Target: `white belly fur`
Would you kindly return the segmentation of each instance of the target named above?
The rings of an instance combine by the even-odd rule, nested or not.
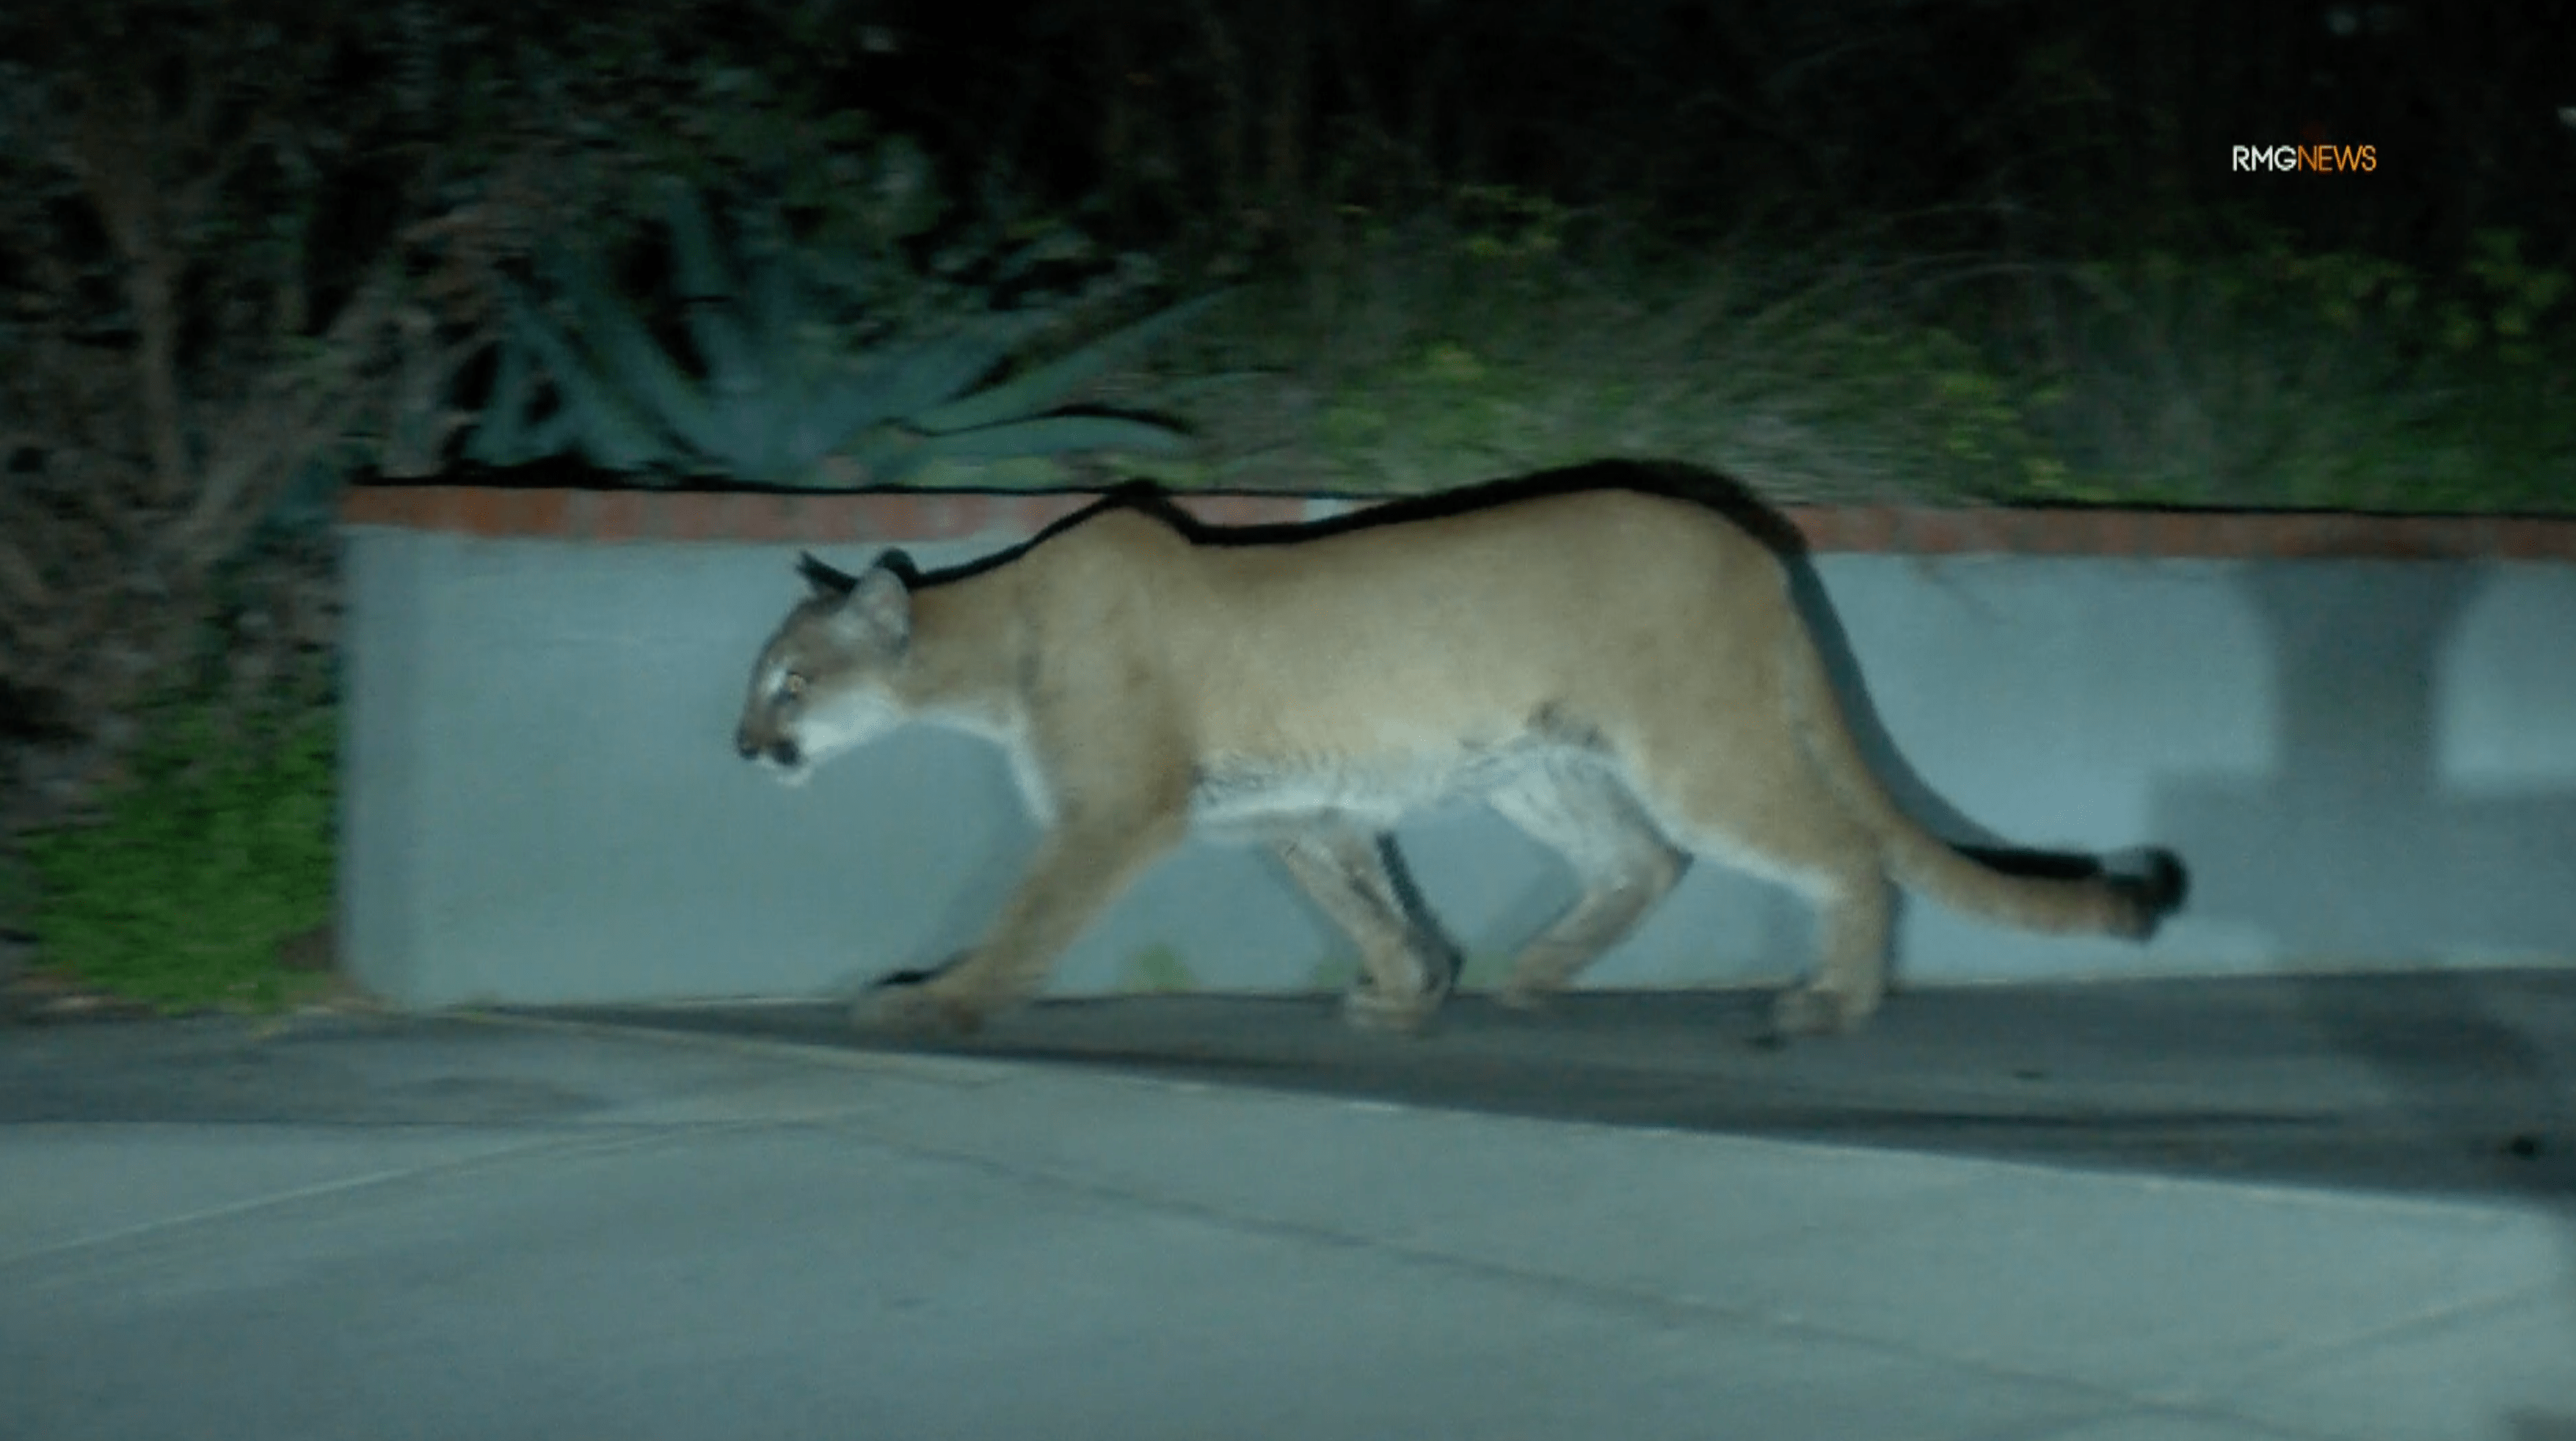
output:
[[[1192,830],[1215,840],[1261,841],[1323,826],[1385,832],[1407,817],[1480,799],[1560,766],[1599,767],[1605,763],[1598,754],[1559,744],[1529,741],[1504,746],[1351,760],[1213,760],[1203,767],[1191,798]]]

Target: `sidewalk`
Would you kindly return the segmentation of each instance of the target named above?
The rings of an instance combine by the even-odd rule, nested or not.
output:
[[[1822,1441],[2218,1441],[2256,1437],[2564,1441],[2576,1436],[2576,1215],[2548,1192],[2452,1197],[2230,1183],[1453,1110],[1087,1069],[522,1021],[312,1019],[261,1037],[248,1023],[99,1024],[0,1034],[0,1437],[981,1438],[1818,1438]]]

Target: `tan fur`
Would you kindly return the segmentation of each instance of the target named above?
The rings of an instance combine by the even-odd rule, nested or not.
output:
[[[2145,936],[2178,897],[2179,868],[2159,852],[2154,880],[2008,876],[1950,848],[1902,813],[1866,766],[1772,551],[1710,509],[1637,491],[1594,489],[1266,544],[1202,544],[1153,514],[1121,507],[1094,513],[999,564],[929,583],[882,562],[854,579],[807,560],[814,590],[770,639],[753,673],[737,748],[800,779],[816,762],[911,720],[960,726],[1002,743],[1046,832],[1031,870],[978,950],[932,977],[885,991],[879,1013],[894,1024],[965,1028],[1036,991],[1057,954],[1134,878],[1193,829],[1262,842],[1358,947],[1364,970],[1348,1001],[1354,1021],[1408,1028],[1425,1020],[1452,985],[1457,959],[1405,879],[1389,834],[1399,817],[1452,798],[1479,797],[1572,863],[1583,893],[1517,960],[1503,998],[1534,1005],[1624,936],[1699,853],[1799,887],[1823,911],[1821,970],[1782,997],[1774,1016],[1786,1033],[1846,1030],[1870,1016],[1884,994],[1893,880],[1987,919],[2038,930]]]

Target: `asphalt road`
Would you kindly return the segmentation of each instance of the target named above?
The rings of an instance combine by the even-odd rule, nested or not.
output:
[[[2576,974],[1996,989],[1904,996],[1861,1038],[1763,1050],[1759,997],[1588,995],[1539,1020],[1468,1001],[1420,1041],[1348,1033],[1321,1000],[1159,998],[1033,1007],[953,1058],[882,1054],[822,1005],[433,1017],[342,1015],[0,1025],[0,1439],[131,1441],[172,1436],[1087,1437],[1764,1437],[1790,1441],[2565,1441],[2576,1436],[2576,1195],[2569,1164]]]

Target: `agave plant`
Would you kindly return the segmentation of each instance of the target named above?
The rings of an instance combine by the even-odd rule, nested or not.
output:
[[[568,303],[569,330],[515,288],[488,405],[466,454],[487,464],[516,464],[573,448],[609,470],[713,470],[760,485],[815,485],[827,457],[846,456],[872,484],[902,483],[936,460],[986,462],[1087,452],[1153,453],[1179,450],[1186,438],[1170,426],[1131,417],[1065,413],[1061,407],[1077,388],[1143,350],[1221,297],[1210,295],[1164,310],[1060,359],[978,389],[1053,317],[1036,309],[974,314],[857,352],[817,341],[822,319],[808,275],[818,268],[777,233],[731,257],[693,189],[673,182],[666,197],[675,287],[702,373],[685,370],[605,281],[593,256],[559,246],[540,257],[541,274]],[[533,418],[543,380],[560,402],[543,420]]]

